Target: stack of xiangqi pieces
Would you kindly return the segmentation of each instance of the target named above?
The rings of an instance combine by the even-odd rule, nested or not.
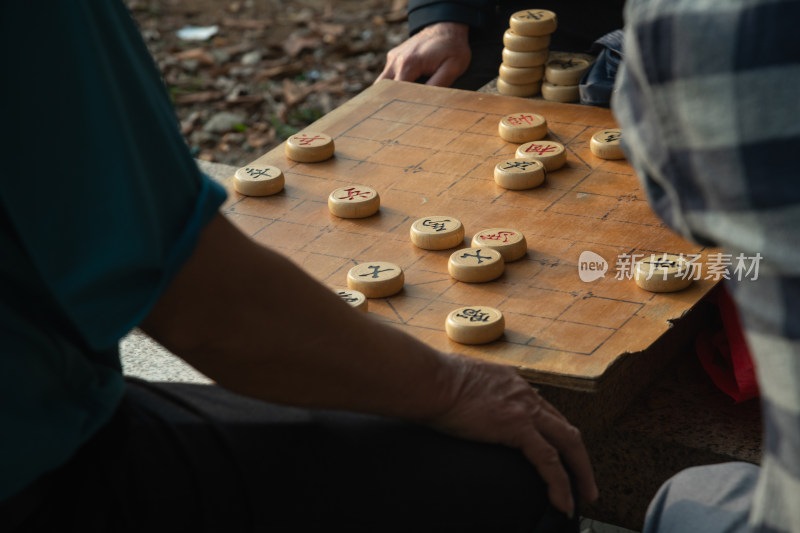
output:
[[[554,12],[541,9],[530,9],[514,13],[509,19],[509,29],[505,32],[503,40],[504,46],[497,87],[499,93],[512,96],[532,96],[539,93],[544,75],[544,66],[548,60],[550,37],[557,27],[557,18]]]
[[[581,78],[590,67],[592,63],[591,59],[578,54],[556,53],[546,64],[543,83],[541,89],[542,97],[547,100],[567,103],[580,101],[579,85]]]

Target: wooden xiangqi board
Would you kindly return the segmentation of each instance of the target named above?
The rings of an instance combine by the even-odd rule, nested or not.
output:
[[[335,138],[336,156],[322,163],[296,163],[285,157],[282,145],[253,162],[274,165],[285,171],[285,191],[270,197],[245,197],[232,191],[224,212],[257,241],[281,252],[328,287],[345,287],[348,270],[357,263],[389,260],[405,270],[404,291],[390,298],[369,300],[370,314],[395,325],[440,350],[458,352],[512,365],[529,381],[595,391],[601,379],[623,356],[638,357],[711,289],[714,280],[697,279],[687,290],[668,294],[652,294],[637,287],[620,257],[651,253],[700,254],[702,264],[708,251],[681,239],[661,224],[649,207],[628,162],[600,160],[591,154],[588,141],[598,130],[616,126],[607,109],[529,100],[389,81],[379,83],[310,126],[307,131],[322,131]],[[526,236],[529,251],[523,259],[506,265],[505,273],[496,281],[479,284],[460,283],[449,276],[446,263],[453,250],[425,251],[411,244],[408,229],[416,219],[434,214],[457,217],[467,231],[463,247],[468,247],[474,233],[493,227],[514,227]],[[549,174],[541,187],[521,191],[503,190],[492,181],[495,164],[513,156],[518,145],[502,141],[496,130],[502,116],[522,111],[539,113],[548,119],[549,138],[567,146],[567,166]],[[450,341],[443,328],[450,310],[469,304],[500,308],[507,322],[503,338],[487,345],[467,346]],[[352,184],[369,185],[381,194],[380,213],[365,219],[339,219],[328,212],[327,197],[333,189]],[[606,276],[587,282],[579,277],[578,261],[584,250],[600,255],[607,263]]]

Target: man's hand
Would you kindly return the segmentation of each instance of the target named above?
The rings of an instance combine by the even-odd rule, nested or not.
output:
[[[143,330],[212,379],[232,391],[268,401],[304,407],[352,410],[419,421],[458,437],[520,448],[548,484],[550,501],[567,514],[575,511],[568,478],[560,457],[574,474],[581,497],[592,501],[597,493],[589,460],[579,433],[511,368],[466,357],[445,355],[389,324],[348,308],[329,288],[322,286],[284,257],[257,244],[219,213],[201,233],[197,248],[141,324]]]
[[[415,81],[422,76],[430,76],[425,84],[445,87],[449,87],[468,68],[471,58],[471,52],[468,41],[468,25],[451,22],[440,22],[425,28],[388,52],[386,66],[376,81],[384,79],[392,79],[400,81]]]
[[[535,467],[548,485],[549,498],[555,507],[572,517],[575,508],[568,476],[562,461],[569,467],[577,484],[578,493],[584,501],[594,501],[598,494],[590,461],[578,429],[573,426],[510,367],[488,363],[460,356],[462,368],[460,384],[454,392],[453,406],[442,415],[428,422],[433,428],[467,439],[501,444],[520,449]]]

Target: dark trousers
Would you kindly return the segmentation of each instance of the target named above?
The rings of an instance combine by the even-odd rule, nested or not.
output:
[[[129,381],[126,394],[112,421],[82,448],[70,462],[0,508],[0,518],[7,526],[12,516],[32,507],[19,531],[146,532],[328,531],[338,526],[348,532],[577,531],[577,520],[569,521],[547,503],[546,489],[536,472],[516,450],[450,438],[420,426],[389,419],[340,412],[318,411],[277,406],[235,395],[217,386]]]

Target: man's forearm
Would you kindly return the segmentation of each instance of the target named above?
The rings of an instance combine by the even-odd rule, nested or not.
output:
[[[237,392],[270,401],[303,406],[351,410],[415,420],[460,437],[519,448],[544,477],[552,503],[568,514],[575,510],[569,481],[560,457],[573,469],[582,498],[593,500],[597,494],[590,462],[579,433],[508,366],[441,354],[391,326],[349,308],[338,297],[281,256],[257,244],[236,229],[220,214],[202,232],[196,250],[141,325],[145,331],[222,385]]]
[[[458,382],[457,369],[446,357],[395,328],[349,308],[331,291],[319,284],[284,257],[257,244],[237,230],[221,214],[217,216],[201,235],[195,252],[142,324],[144,330],[220,384],[237,392],[271,401],[304,406],[346,409],[409,418],[426,419],[447,410]]]

